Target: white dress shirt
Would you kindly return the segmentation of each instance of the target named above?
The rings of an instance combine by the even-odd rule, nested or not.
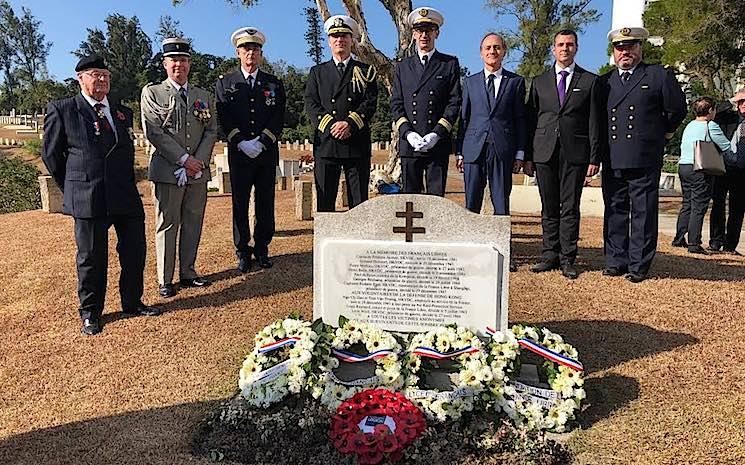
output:
[[[344,69],[346,70],[349,63],[351,59],[351,55],[344,60],[342,62],[343,63],[345,67]],[[338,64],[340,63],[339,59],[338,61],[335,57],[332,57],[335,65],[338,67]]]
[[[502,78],[502,68],[500,68],[494,72],[490,72],[484,68],[485,83],[488,87],[489,75],[495,75],[494,82],[494,98],[496,98],[498,94]]]
[[[427,60],[428,64],[431,61],[432,57],[435,52],[435,49],[425,53],[418,49],[417,50],[418,55],[420,63],[420,64],[424,65],[423,58],[425,56],[427,56]]]
[[[259,68],[257,66],[257,68],[254,72],[250,73],[246,71],[242,66],[241,70],[245,80],[248,81],[248,76],[252,76],[252,85],[256,85],[257,80],[257,76]]]

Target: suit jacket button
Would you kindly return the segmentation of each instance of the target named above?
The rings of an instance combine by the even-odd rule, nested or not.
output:
[[[190,122],[188,122],[187,121],[186,126],[190,126]]]
[[[250,123],[253,124],[256,122],[253,120],[251,120]]]
[[[615,117],[617,116],[612,116],[611,119],[612,122],[615,122],[617,118]]]
[[[335,103],[335,99],[332,98],[331,101],[331,103]]]
[[[335,115],[337,113],[336,110],[332,110],[332,114]]]
[[[417,95],[417,93],[413,93],[413,94],[414,99]]]
[[[429,125],[430,124],[432,123],[432,120],[429,120],[427,121]]]
[[[629,115],[628,118],[629,120],[633,120],[634,118],[634,116],[633,115]]]
[[[434,93],[431,89],[429,93],[431,95],[433,95]]]
[[[614,125],[612,127],[611,125],[611,130],[614,131],[618,128]]]
[[[353,98],[349,97],[346,99],[350,102],[353,100],[351,99]]]
[[[415,119],[413,122],[413,125],[416,125],[417,123],[417,122]]]
[[[428,103],[430,104],[428,105],[432,105],[433,103],[434,102],[430,100]]]
[[[254,102],[255,100],[256,99],[252,98],[251,97],[250,102]]]
[[[634,107],[632,104],[630,107],[629,105],[629,110],[632,111],[634,111]]]
[[[250,112],[252,113],[256,111],[252,108],[251,110],[250,108]]]
[[[612,140],[616,140],[617,139],[617,135],[616,134],[612,134],[611,137]]]
[[[629,124],[628,127],[629,130],[632,130],[633,129],[633,125]]]
[[[413,115],[416,115],[417,113],[416,109],[415,111],[414,109],[412,112]]]
[[[190,151],[192,149],[190,148],[192,147],[188,146],[186,147],[187,151]]]
[[[431,110],[429,110],[428,113],[431,114],[434,112]]]
[[[413,106],[416,106],[417,104],[417,102],[413,102]]]
[[[612,108],[611,111],[613,113],[615,113],[617,109],[616,108]]]
[[[188,138],[190,138],[190,134],[187,133],[186,136]]]
[[[627,134],[626,137],[627,139],[631,139],[632,137],[632,135],[631,134]]]

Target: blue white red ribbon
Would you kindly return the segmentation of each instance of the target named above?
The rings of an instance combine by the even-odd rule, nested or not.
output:
[[[531,340],[522,338],[517,341],[521,348],[525,348],[549,360],[559,364],[581,372],[584,370],[583,365],[578,361],[558,353],[547,348]]]
[[[293,345],[297,342],[300,341],[300,337],[289,337],[270,343],[266,344],[262,346],[257,351],[262,354],[273,351],[285,346],[289,345]]]
[[[412,353],[421,357],[437,359],[446,359],[455,357],[460,355],[474,353],[479,352],[480,349],[470,346],[464,348],[449,352],[440,352],[434,349],[427,347],[420,346],[416,348]]]
[[[497,332],[496,329],[487,326],[486,329],[486,333],[489,337],[493,337]]]
[[[351,363],[355,363],[362,362],[389,355],[394,353],[389,349],[383,349],[370,353],[366,355],[360,355],[350,352],[339,349],[332,349],[331,352],[334,356],[343,361]]]

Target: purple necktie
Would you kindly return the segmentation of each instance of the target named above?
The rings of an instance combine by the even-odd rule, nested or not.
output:
[[[559,72],[561,77],[558,83],[558,94],[560,106],[563,106],[566,96],[566,78],[569,74],[569,71],[563,70]]]

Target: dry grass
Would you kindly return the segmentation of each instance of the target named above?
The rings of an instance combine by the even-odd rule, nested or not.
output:
[[[309,318],[312,313],[312,223],[294,221],[292,191],[277,192],[278,233],[272,245],[275,268],[242,276],[234,271],[229,197],[210,197],[197,268],[215,282],[205,290],[186,290],[163,305],[165,314],[157,318],[119,319],[118,273],[112,232],[105,332],[94,338],[81,337],[76,312],[74,247],[71,218],[34,211],[0,216],[0,284],[0,464],[207,464],[189,452],[195,425],[221,400],[235,393],[239,365],[259,327],[294,310]],[[515,251],[520,270],[511,276],[510,321],[543,324],[562,334],[578,347],[588,371],[589,408],[582,414],[583,426],[570,441],[578,464],[658,463],[663,464],[741,463],[745,458],[743,353],[745,326],[745,260],[727,256],[691,257],[667,246],[670,238],[663,238],[651,279],[637,286],[618,278],[601,278],[602,259],[601,220],[583,220],[580,264],[587,272],[571,283],[555,272],[535,276],[528,268],[538,257],[541,231],[536,217],[514,217]],[[158,303],[155,275],[152,205],[147,204],[148,254],[145,301]]]

